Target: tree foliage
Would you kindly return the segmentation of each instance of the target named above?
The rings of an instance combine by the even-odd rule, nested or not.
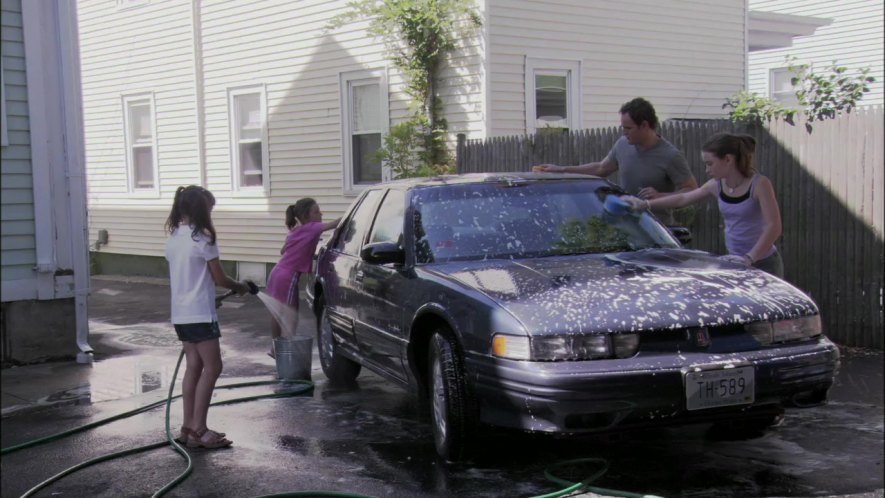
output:
[[[332,20],[331,27],[339,27],[356,19],[368,19],[369,33],[382,39],[393,64],[400,70],[406,81],[405,91],[412,99],[412,116],[408,122],[395,126],[385,140],[384,151],[379,151],[380,157],[389,162],[397,176],[413,176],[415,171],[442,171],[451,166],[452,161],[446,145],[448,123],[442,116],[442,103],[438,93],[440,73],[447,55],[456,48],[458,40],[469,36],[474,29],[482,24],[472,0],[354,0],[349,2],[347,11]],[[412,167],[408,166],[411,161],[415,161]]]
[[[861,68],[855,76],[847,75],[847,67],[839,66],[836,60],[819,72],[815,72],[810,64],[797,64],[795,57],[787,57],[788,70],[791,75],[791,83],[796,89],[796,95],[800,108],[796,109],[785,106],[774,100],[746,91],[742,91],[728,98],[722,108],[731,108],[729,115],[732,121],[759,124],[774,118],[782,118],[793,126],[795,116],[801,114],[806,118],[805,129],[810,133],[813,128],[812,122],[835,118],[842,113],[849,113],[870,89],[869,84],[875,81],[868,68]]]

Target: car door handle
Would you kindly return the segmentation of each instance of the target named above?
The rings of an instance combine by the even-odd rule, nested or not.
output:
[[[355,275],[355,280],[358,282],[362,282],[364,278],[364,272],[362,271],[357,271]]]

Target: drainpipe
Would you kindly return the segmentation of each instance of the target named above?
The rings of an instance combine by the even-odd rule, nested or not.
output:
[[[192,0],[191,20],[192,36],[192,49],[194,80],[196,135],[196,140],[198,156],[198,163],[200,178],[200,185],[208,188],[207,181],[206,153],[205,148],[204,98],[204,89],[202,43],[201,8],[201,0]]]
[[[749,14],[750,9],[749,0],[744,0],[744,28],[743,33],[744,37],[743,64],[743,85],[742,90],[747,90],[749,87]]]
[[[62,83],[62,110],[63,114],[65,163],[68,190],[69,212],[71,227],[71,252],[74,274],[74,292],[76,315],[76,339],[79,350],[77,357],[77,363],[93,363],[93,350],[88,342],[89,329],[87,307],[87,298],[90,292],[90,285],[88,241],[87,193],[85,169],[85,150],[78,29],[76,3],[65,0],[56,0],[59,38],[59,54]]]
[[[51,54],[56,49],[52,44],[55,40],[46,34],[50,29],[46,24],[46,7],[51,4],[40,2],[22,2],[22,25],[27,79],[31,83],[27,86],[28,112],[32,117],[30,129],[34,219],[35,233],[35,250],[36,264],[34,268],[36,281],[36,298],[41,301],[55,298],[55,289],[54,274],[57,269],[54,230],[56,221],[53,215],[53,178],[52,171],[54,144],[50,127],[57,117],[53,114],[50,118],[53,103],[47,98],[42,82],[53,81],[54,75],[47,75],[49,67],[46,54]]]

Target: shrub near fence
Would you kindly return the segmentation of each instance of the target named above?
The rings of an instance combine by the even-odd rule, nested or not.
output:
[[[668,121],[661,125],[660,134],[684,152],[694,175],[701,184],[707,177],[700,155],[701,144],[712,134],[721,131],[751,134],[757,140],[756,163],[758,171],[773,180],[785,231],[777,244],[783,254],[786,279],[812,296],[820,307],[826,334],[841,345],[883,348],[883,279],[885,252],[883,245],[883,212],[885,208],[885,188],[883,148],[883,112],[881,107],[858,110],[834,120],[816,123],[812,134],[806,133],[802,121],[793,126],[779,121],[766,126],[748,127],[723,120],[693,121]],[[490,138],[484,141],[468,140],[462,135],[458,136],[457,161],[458,173],[530,171],[532,165],[544,163],[571,165],[601,160],[620,135],[620,129],[613,127],[560,134]],[[722,236],[723,225],[715,201],[698,205],[691,227],[694,237],[691,247],[721,254],[725,252]],[[616,173],[609,179],[618,182]]]

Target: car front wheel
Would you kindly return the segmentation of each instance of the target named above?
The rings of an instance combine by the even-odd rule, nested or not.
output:
[[[361,365],[339,354],[333,335],[331,324],[328,317],[328,311],[320,297],[320,314],[317,323],[317,343],[320,361],[323,372],[331,382],[343,384],[352,383],[360,373]]]
[[[449,461],[457,461],[467,456],[469,443],[472,438],[475,424],[474,402],[465,379],[462,360],[456,351],[447,329],[441,328],[432,334],[429,352],[429,387],[432,431],[437,452],[441,457]]]

